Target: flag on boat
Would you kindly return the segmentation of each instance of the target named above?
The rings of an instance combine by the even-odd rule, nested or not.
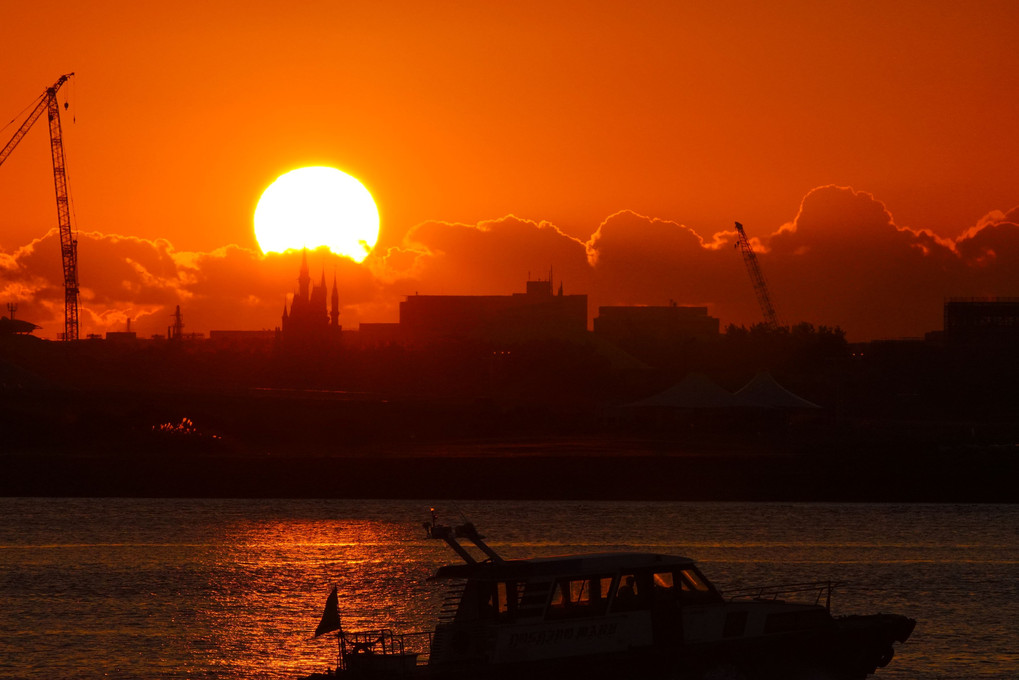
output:
[[[322,617],[322,618],[315,631],[314,636],[317,637],[322,634],[342,629],[338,609],[338,598],[337,589],[335,586],[328,597]]]

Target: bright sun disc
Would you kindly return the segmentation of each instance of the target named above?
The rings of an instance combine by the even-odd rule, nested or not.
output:
[[[281,253],[292,249],[328,247],[331,252],[348,257],[357,262],[362,262],[377,241],[379,229],[379,214],[373,198],[365,187],[355,178],[339,170],[329,167],[305,167],[283,174],[263,192],[254,214],[255,236],[261,251]]]

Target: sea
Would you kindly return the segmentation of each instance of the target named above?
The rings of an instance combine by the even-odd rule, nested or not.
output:
[[[442,523],[473,522],[505,558],[587,552],[646,550],[692,557],[723,591],[759,585],[827,581],[840,582],[830,601],[833,614],[896,612],[917,619],[916,631],[875,678],[921,680],[1019,679],[1019,505],[558,502],[123,499],[5,498],[0,499],[0,678],[201,678],[289,680],[336,665],[336,636],[312,637],[330,591],[336,586],[344,629],[389,628],[401,631],[430,629],[445,594],[441,585],[428,579],[438,566],[459,561],[441,541],[427,540],[423,526],[433,508]]]

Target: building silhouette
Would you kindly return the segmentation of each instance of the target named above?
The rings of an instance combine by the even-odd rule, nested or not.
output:
[[[944,342],[949,345],[1006,347],[1019,345],[1019,297],[974,297],[969,298],[951,298],[944,303]]]
[[[554,337],[585,332],[587,325],[587,295],[565,295],[561,283],[557,293],[553,293],[552,275],[546,280],[527,280],[525,292],[508,295],[449,296],[443,295],[412,295],[400,303],[399,316],[400,334],[406,343],[421,344],[456,339],[472,339],[501,342]]]
[[[7,308],[9,313],[9,317],[0,317],[0,335],[28,334],[41,327],[26,321],[15,319],[15,314],[18,308],[17,303],[7,303]]]
[[[322,345],[339,339],[342,328],[339,324],[339,297],[335,275],[331,295],[331,309],[327,309],[327,291],[324,270],[318,286],[312,285],[305,251],[302,256],[302,262],[298,280],[298,289],[293,295],[289,308],[284,304],[280,330],[284,344],[295,345]]]

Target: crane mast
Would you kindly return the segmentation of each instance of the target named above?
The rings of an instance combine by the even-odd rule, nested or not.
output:
[[[741,251],[745,264],[753,285],[757,299],[764,317],[766,326],[774,329],[779,327],[779,321],[770,297],[767,285],[755,253],[751,246],[741,223],[735,222],[738,240],[737,245]]]
[[[77,242],[71,224],[65,164],[57,91],[74,73],[61,76],[53,85],[46,89],[27,118],[0,152],[0,166],[46,110],[48,118],[54,182],[63,267],[65,294],[65,326],[63,336],[64,340],[77,340],[79,336],[79,321],[78,312],[79,294],[77,264]]]

